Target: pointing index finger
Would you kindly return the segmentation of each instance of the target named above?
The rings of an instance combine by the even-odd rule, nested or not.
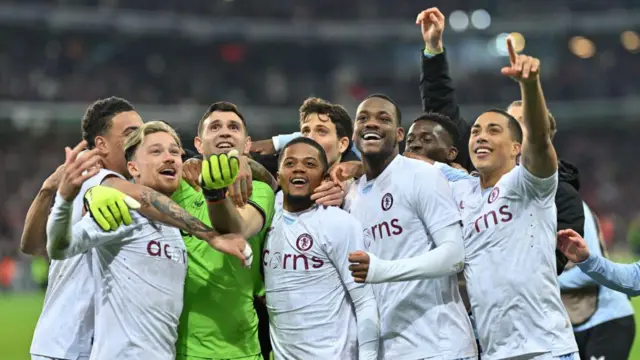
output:
[[[510,62],[512,66],[516,64],[517,59],[517,55],[514,48],[513,41],[511,37],[507,37],[507,41],[506,39],[508,52],[509,54]]]

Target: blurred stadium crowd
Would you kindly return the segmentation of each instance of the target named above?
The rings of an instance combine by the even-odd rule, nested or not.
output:
[[[258,0],[124,0],[2,0],[0,8],[0,102],[10,105],[25,100],[50,104],[71,102],[88,104],[98,98],[117,94],[136,104],[158,104],[170,107],[185,104],[201,106],[224,99],[243,106],[289,108],[291,117],[266,116],[249,121],[249,125],[267,121],[250,134],[257,140],[276,135],[264,129],[296,130],[297,125],[296,108],[310,94],[344,104],[350,111],[364,95],[375,91],[389,94],[403,106],[416,107],[420,104],[418,89],[421,40],[417,26],[413,39],[367,36],[365,42],[320,36],[313,40],[266,36],[249,38],[237,29],[216,37],[187,36],[182,32],[120,32],[116,23],[111,30],[91,26],[91,21],[65,23],[60,16],[51,16],[48,22],[34,22],[40,12],[72,10],[109,14],[125,12],[134,17],[149,14],[169,14],[169,22],[180,16],[215,24],[217,20],[236,21],[239,27],[258,21],[276,22],[280,26],[310,25],[321,19],[356,25],[364,21],[382,24],[403,22],[413,27],[415,16],[426,4],[412,0],[385,1],[381,0],[268,1]],[[580,108],[557,114],[553,102],[590,101],[606,101],[640,96],[640,41],[635,28],[615,29],[604,25],[579,33],[573,31],[547,32],[541,23],[539,31],[522,32],[526,37],[526,51],[542,59],[546,94],[558,121],[556,145],[563,159],[573,162],[581,170],[582,196],[603,218],[607,239],[626,249],[627,237],[640,240],[640,221],[634,221],[640,211],[640,168],[637,164],[640,112],[621,114],[618,108],[604,109],[601,116],[581,120]],[[15,111],[0,111],[0,190],[2,201],[0,213],[0,256],[21,259],[18,244],[26,211],[42,182],[63,160],[63,147],[78,142],[80,112],[75,119],[50,119],[50,123],[33,127],[29,116],[15,116]],[[487,25],[466,31],[468,23],[454,32],[449,23],[444,39],[460,104],[503,106],[518,98],[517,87],[498,73],[505,59],[493,45],[502,36]],[[508,19],[513,21],[535,15],[575,16],[587,12],[639,10],[637,0],[488,1],[450,0],[437,4],[447,15],[459,9],[469,12],[481,8],[495,20]],[[179,124],[184,143],[191,144],[199,114]],[[562,115],[573,114],[569,122]]]

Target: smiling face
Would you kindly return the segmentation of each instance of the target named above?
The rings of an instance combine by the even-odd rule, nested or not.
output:
[[[326,165],[322,160],[323,154],[315,147],[305,143],[296,143],[285,148],[282,154],[278,172],[278,181],[286,201],[289,205],[299,206],[312,204],[310,197],[314,189],[318,187],[321,183],[327,170]]]
[[[202,123],[200,133],[194,140],[194,144],[199,153],[209,156],[215,154],[227,153],[235,148],[240,154],[244,154],[249,151],[251,144],[250,139],[247,135],[246,128],[241,118],[235,113],[231,111],[213,111]]]
[[[166,132],[156,132],[144,136],[143,140],[135,151],[132,158],[128,163],[128,169],[134,180],[138,184],[147,186],[167,196],[171,196],[176,190],[182,177],[182,152],[181,148],[172,135]]]
[[[404,139],[404,130],[398,125],[398,116],[394,104],[387,100],[381,98],[374,97],[364,100],[358,107],[355,122],[353,139],[357,149],[360,151],[365,158],[372,158],[385,159],[392,155],[399,142]]]
[[[439,162],[448,163],[453,161],[457,155],[457,151],[453,145],[453,141],[448,133],[443,126],[433,121],[427,120],[418,120],[413,123],[408,132],[406,143],[406,151],[420,155]]]
[[[331,120],[329,116],[325,114],[311,113],[301,120],[301,129],[300,129],[302,136],[311,138],[321,145],[326,152],[330,165],[334,165],[340,161],[342,153],[346,150],[349,144],[349,137],[339,137],[337,131],[336,125]]]
[[[520,139],[517,139],[510,126],[514,126],[505,115],[495,112],[487,112],[479,116],[472,128],[469,143],[469,151],[473,165],[481,174],[488,173],[506,168],[512,168],[516,163],[516,158],[520,154],[521,146]],[[518,125],[516,121],[515,126]]]

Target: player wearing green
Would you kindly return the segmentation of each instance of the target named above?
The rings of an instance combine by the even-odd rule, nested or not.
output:
[[[200,245],[191,235],[182,233],[188,253],[188,270],[185,285],[183,310],[178,331],[177,360],[222,359],[262,359],[258,335],[258,319],[254,306],[254,296],[264,296],[260,255],[254,256],[251,269],[246,269],[236,259]],[[232,103],[215,103],[206,112],[199,124],[195,145],[199,152],[205,155],[202,163],[201,192],[196,190],[183,179],[178,190],[173,194],[172,199],[191,214],[222,233],[239,233],[246,237],[255,254],[261,254],[263,243],[274,213],[274,194],[272,188],[264,182],[252,181],[253,191],[246,205],[238,207],[225,195],[225,188],[232,183],[238,171],[238,159],[230,153],[226,155],[232,149],[245,153],[251,147],[243,117]]]

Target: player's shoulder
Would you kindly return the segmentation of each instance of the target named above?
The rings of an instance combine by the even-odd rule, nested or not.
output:
[[[342,231],[351,227],[356,226],[360,227],[360,224],[357,219],[348,212],[340,207],[335,206],[331,206],[325,207],[320,205],[316,211],[317,213],[316,218],[322,226],[328,229],[332,228],[334,229],[338,229],[338,231]],[[326,224],[331,224],[328,228]]]
[[[440,170],[435,166],[428,162],[406,157],[401,156],[400,165],[403,169],[410,171],[415,174],[425,174],[427,175],[432,174],[440,174]],[[398,174],[401,175],[405,172]],[[406,174],[403,175],[406,176]]]

